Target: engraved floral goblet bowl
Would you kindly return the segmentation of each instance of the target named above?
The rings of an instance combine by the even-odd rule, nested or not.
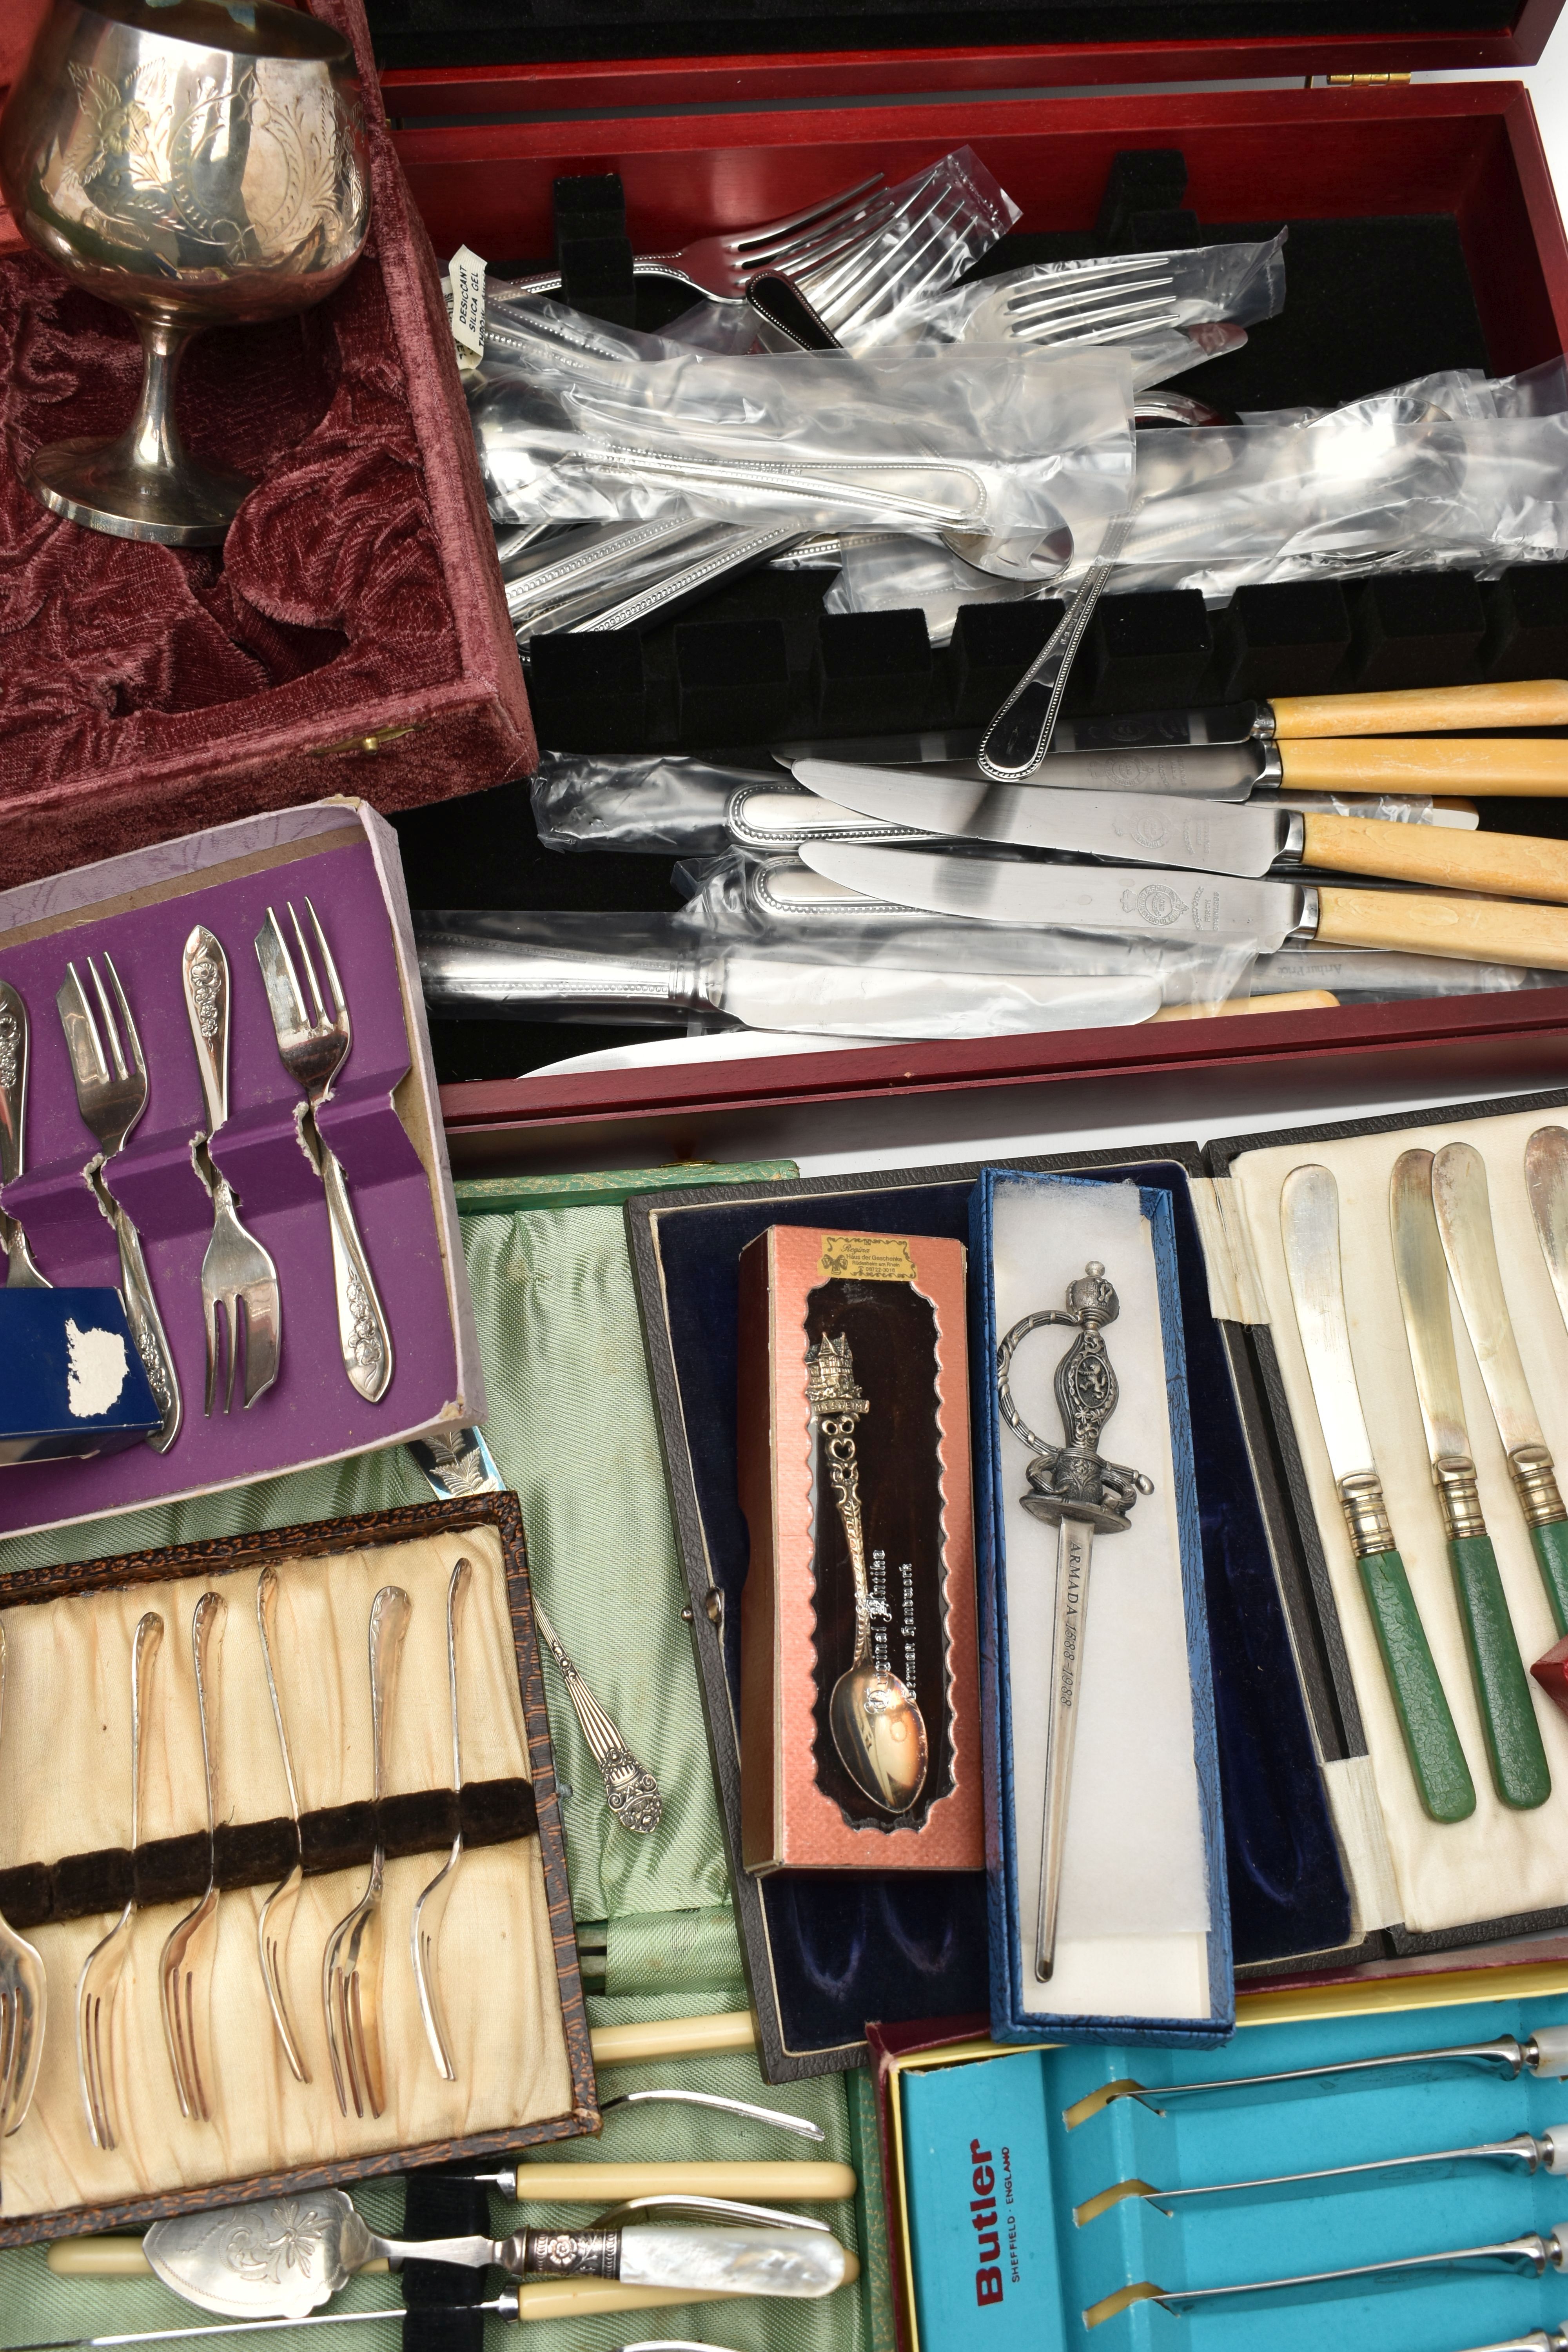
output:
[[[145,353],[141,396],[129,429],[112,440],[68,440],[38,450],[26,476],[30,488],[52,510],[111,535],[190,546],[219,543],[251,484],[241,473],[196,460],[183,447],[173,409],[177,372],[191,338],[211,325],[264,321],[301,310],[331,295],[353,268],[364,244],[369,211],[368,161],[360,88],[353,48],[328,25],[273,0],[55,0],[0,121],[0,187],[23,234],[78,285],[131,312]]]

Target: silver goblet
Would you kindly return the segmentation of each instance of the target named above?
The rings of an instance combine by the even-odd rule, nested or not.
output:
[[[38,450],[26,476],[30,489],[54,511],[111,535],[190,546],[220,542],[251,484],[243,475],[197,462],[183,449],[173,410],[176,374],[191,337],[212,324],[260,321],[304,310],[332,293],[353,268],[364,244],[369,206],[368,152],[353,51],[331,26],[270,0],[56,0],[0,120],[0,186],[25,236],[79,286],[132,312],[145,352],[142,393],[130,429],[114,440],[69,440]]]

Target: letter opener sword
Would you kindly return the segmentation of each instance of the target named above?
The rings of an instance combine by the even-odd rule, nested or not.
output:
[[[1391,1526],[1363,1411],[1350,1345],[1340,1254],[1338,1187],[1329,1169],[1310,1165],[1291,1170],[1282,1187],[1280,1212],[1284,1255],[1300,1339],[1321,1429],[1419,1799],[1432,1820],[1460,1822],[1475,1811],[1476,1792]]]
[[[1120,1314],[1120,1300],[1099,1261],[1089,1261],[1084,1276],[1068,1286],[1066,1309],[1040,1309],[1018,1320],[1000,1342],[997,1354],[998,1401],[1003,1416],[1022,1443],[1034,1451],[1026,1474],[1030,1491],[1021,1503],[1031,1515],[1058,1527],[1058,1538],[1047,1702],[1047,1749],[1041,1869],[1035,1959],[1036,1979],[1047,1982],[1053,1973],[1061,1866],[1079,1694],[1089,1558],[1095,1532],[1125,1531],[1137,1495],[1153,1492],[1145,1475],[1102,1460],[1097,1450],[1101,1432],[1119,1403],[1119,1385],[1107,1354],[1101,1330]],[[1046,1325],[1076,1326],[1078,1334],[1057,1366],[1054,1386],[1067,1442],[1059,1449],[1040,1438],[1022,1421],[1010,1392],[1010,1367],[1018,1344],[1030,1331]]]

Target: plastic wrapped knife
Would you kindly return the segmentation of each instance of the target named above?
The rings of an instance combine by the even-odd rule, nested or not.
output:
[[[1146,2281],[1121,2289],[1083,2312],[1086,2327],[1093,2328],[1138,2304],[1152,2302],[1177,2315],[1215,2314],[1265,2307],[1275,2300],[1310,2304],[1440,2280],[1444,2273],[1462,2281],[1477,2273],[1498,2273],[1539,2278],[1550,2271],[1562,2272],[1568,2262],[1568,2223],[1544,2235],[1537,2233],[1418,2255],[1396,2257],[1349,2268],[1209,2287],[1166,2290]]]
[[[1256,879],[1157,867],[1074,866],[834,841],[802,845],[801,857],[810,870],[873,900],[972,920],[1164,938],[1251,940],[1261,952],[1315,940],[1329,946],[1393,948],[1468,960],[1568,970],[1568,908],[1436,893],[1301,884],[1273,877]]]
[[[1254,877],[1306,866],[1447,889],[1563,903],[1568,900],[1568,844],[1498,832],[1471,833],[1263,805],[1228,806],[1200,799],[1097,790],[1058,791],[1035,782],[981,782],[836,762],[801,761],[795,779],[832,808],[941,837]]]
[[[1399,1155],[1390,1179],[1390,1221],[1396,1281],[1421,1417],[1442,1517],[1494,1788],[1502,1803],[1521,1811],[1540,1806],[1551,1793],[1551,1774],[1493,1547],[1482,1513],[1466,1424],[1452,1324],[1448,1272],[1433,1202],[1433,1154],[1413,1149]]]
[[[1286,1268],[1303,1355],[1326,1453],[1420,1803],[1431,1820],[1452,1823],[1468,1818],[1477,1807],[1474,1786],[1386,1510],[1384,1491],[1365,1424],[1351,1348],[1342,1275],[1338,1188],[1331,1171],[1317,1164],[1292,1168],[1280,1191],[1280,1227]]]
[[[1505,1296],[1491,1218],[1485,1161],[1472,1144],[1456,1140],[1436,1154],[1432,1172],[1433,1202],[1448,1266],[1559,1634],[1568,1634],[1568,1516],[1522,1366]]]
[[[1162,2189],[1135,2179],[1116,2182],[1074,2208],[1074,2221],[1082,2228],[1121,2204],[1136,2200],[1171,2217],[1194,2210],[1226,2210],[1377,2189],[1404,2182],[1445,2181],[1469,2172],[1531,2175],[1541,2170],[1557,2177],[1568,2173],[1568,2126],[1559,2125],[1538,2135],[1525,2132],[1502,2139],[1289,2174]]]

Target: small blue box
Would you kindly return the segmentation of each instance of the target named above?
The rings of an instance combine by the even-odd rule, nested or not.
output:
[[[1006,2042],[1110,2041],[1209,2047],[1235,2030],[1235,1988],[1199,1515],[1194,1475],[1172,1202],[1167,1192],[1130,1183],[984,1168],[971,1211],[975,1475],[993,2034]],[[1104,1339],[1122,1395],[1099,1442],[1102,1458],[1152,1474],[1154,1491],[1131,1510],[1128,1530],[1100,1535],[1090,1560],[1081,1656],[1079,1708],[1056,1970],[1047,1985],[1034,1979],[1033,1956],[1048,1647],[1042,1628],[1055,1580],[1056,1529],[1020,1511],[1031,1452],[1002,1418],[995,1374],[998,1340],[1022,1315],[1066,1306],[1067,1286],[1100,1261],[1122,1304]],[[1010,1370],[1016,1402],[1048,1444],[1062,1441],[1051,1376],[1073,1333],[1048,1328],[1023,1342]]]
[[[121,1296],[111,1287],[18,1287],[0,1289],[0,1466],[116,1452],[141,1443],[158,1430],[162,1419],[132,1340]]]

